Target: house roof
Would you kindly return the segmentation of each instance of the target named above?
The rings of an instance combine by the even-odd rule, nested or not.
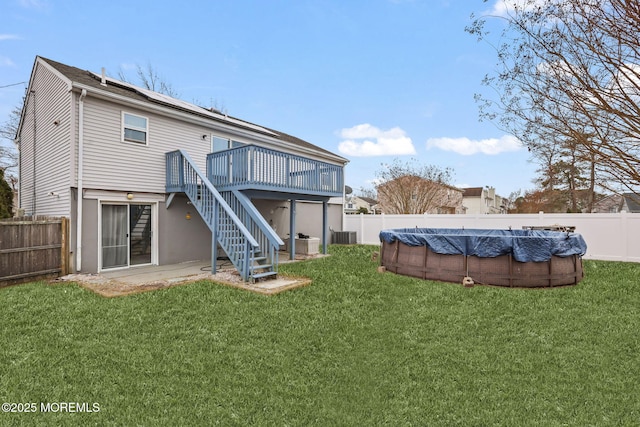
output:
[[[622,195],[630,212],[640,212],[640,196],[634,193],[625,193]]]
[[[332,157],[347,164],[348,160],[329,151],[294,136],[227,115],[212,109],[208,109],[121,81],[111,78],[106,78],[106,85],[101,83],[102,76],[92,72],[41,57],[37,57],[36,62],[40,59],[48,64],[70,81],[100,91],[109,93],[133,100],[154,105],[158,105],[209,120],[231,126],[250,130],[293,145],[303,149],[315,151]]]
[[[479,197],[482,195],[483,187],[473,187],[469,188],[464,188],[463,197]]]
[[[362,200],[370,204],[370,205],[374,205],[378,203],[378,201],[372,198],[368,197],[358,197]]]

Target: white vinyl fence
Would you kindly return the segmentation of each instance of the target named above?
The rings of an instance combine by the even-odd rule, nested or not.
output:
[[[384,229],[411,228],[419,228],[518,229],[529,226],[547,226],[556,225],[576,227],[575,232],[582,235],[587,244],[587,251],[584,258],[589,259],[617,261],[640,262],[640,213],[621,212],[609,214],[550,214],[546,213],[532,214],[470,215],[427,215],[344,215],[344,231],[355,231],[357,235],[357,243],[379,245],[379,232]]]

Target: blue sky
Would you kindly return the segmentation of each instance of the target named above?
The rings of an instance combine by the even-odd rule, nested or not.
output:
[[[225,109],[229,115],[289,133],[348,158],[345,181],[355,189],[371,187],[378,169],[397,158],[404,162],[414,158],[420,163],[452,168],[454,186],[494,186],[500,195],[533,188],[535,166],[529,162],[528,151],[490,122],[479,122],[474,93],[486,91],[480,83],[485,74],[492,71],[497,58],[492,48],[464,32],[472,13],[479,14],[500,6],[501,0],[363,0],[225,0],[165,2],[154,0],[111,0],[105,3],[87,0],[1,0],[0,15],[0,86],[27,81],[36,55],[99,73],[102,66],[114,78],[121,71],[135,79],[135,65],[151,65],[178,92],[182,100]],[[0,88],[0,121],[5,121],[11,109],[20,103],[26,84]]]

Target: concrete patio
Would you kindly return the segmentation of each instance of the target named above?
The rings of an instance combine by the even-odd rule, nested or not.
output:
[[[101,295],[109,297],[126,295],[175,286],[202,280],[207,280],[221,284],[267,295],[274,294],[311,284],[310,279],[280,276],[274,279],[249,283],[243,281],[231,263],[225,259],[217,261],[216,275],[211,275],[211,261],[194,261],[161,266],[155,265],[134,267],[118,270],[105,271],[98,274],[73,274],[59,278],[58,281],[73,281]],[[279,252],[279,263],[282,264],[326,256],[322,254],[306,255],[297,255],[295,260],[290,260],[287,252]]]

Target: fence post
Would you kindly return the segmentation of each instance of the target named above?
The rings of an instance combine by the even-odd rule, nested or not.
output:
[[[622,261],[628,261],[629,255],[628,247],[629,249],[628,242],[628,218],[626,209],[625,210],[620,211],[620,228],[622,231],[622,240],[621,244],[622,254]]]
[[[69,238],[68,234],[69,228],[69,222],[66,217],[62,217],[60,226],[61,228],[61,267],[61,276],[66,276],[69,272]]]

